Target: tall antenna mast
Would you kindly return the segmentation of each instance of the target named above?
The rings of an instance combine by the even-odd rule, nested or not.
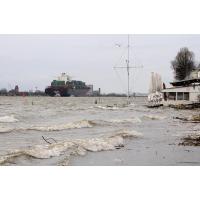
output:
[[[114,69],[119,68],[126,68],[127,70],[128,79],[128,83],[127,98],[129,104],[130,92],[130,68],[141,68],[144,66],[134,67],[130,67],[130,37],[129,33],[127,37],[128,41],[127,52],[127,56],[126,65],[128,66],[124,67],[114,67]],[[121,45],[117,44],[118,47],[121,47]]]
[[[127,54],[128,52],[127,59],[127,67],[128,81],[128,88],[127,92],[128,90],[127,94],[128,100],[130,96],[130,68],[129,64],[130,60],[129,62],[130,50],[130,38],[128,34],[128,50]]]

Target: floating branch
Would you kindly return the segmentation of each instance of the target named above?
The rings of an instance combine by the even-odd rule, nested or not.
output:
[[[50,140],[54,141],[54,143],[58,143],[57,142],[54,138],[46,138],[46,140],[44,136],[42,136],[43,139],[46,143],[51,144],[53,143],[49,141]]]

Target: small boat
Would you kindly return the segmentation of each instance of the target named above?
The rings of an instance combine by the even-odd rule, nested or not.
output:
[[[163,106],[162,100],[163,102],[163,96],[161,92],[163,88],[163,83],[160,75],[156,73],[152,72],[151,77],[150,87],[149,89],[148,102],[147,107],[151,108],[155,108],[158,107]]]

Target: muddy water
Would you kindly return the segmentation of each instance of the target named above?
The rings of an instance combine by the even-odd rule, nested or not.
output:
[[[199,110],[192,111],[188,110],[175,110],[171,108],[162,108],[150,109],[145,106],[146,102],[145,98],[137,97],[130,105],[126,106],[126,98],[101,98],[99,104],[94,104],[95,98],[73,98],[27,97],[0,97],[0,164],[3,165],[200,165],[200,147],[186,146],[179,146],[182,137],[192,133],[198,133],[200,126],[198,123],[186,123],[174,118],[189,116],[199,113]]]

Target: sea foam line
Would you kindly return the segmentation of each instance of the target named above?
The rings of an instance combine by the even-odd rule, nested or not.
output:
[[[4,116],[0,117],[0,123],[12,123],[20,121],[13,116],[15,115],[11,115],[9,116]]]
[[[95,125],[94,124],[92,121],[86,120],[80,120],[82,121],[72,122],[68,122],[70,123],[56,125],[50,126],[33,126],[26,129],[27,130],[46,131],[59,131],[69,129],[74,129],[87,128],[91,128]]]
[[[144,119],[157,120],[161,120],[166,119],[166,116],[155,115],[145,114],[145,116],[144,114],[142,118]]]

